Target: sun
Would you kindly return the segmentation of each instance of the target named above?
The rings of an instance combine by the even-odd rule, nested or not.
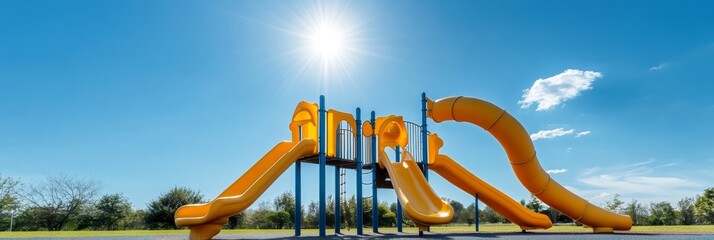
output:
[[[294,14],[291,18],[284,18],[284,23],[274,28],[289,35],[284,55],[293,64],[288,71],[291,75],[287,85],[290,85],[297,81],[316,81],[321,92],[328,92],[328,87],[344,89],[348,86],[356,84],[356,80],[365,70],[369,62],[366,60],[378,57],[384,57],[369,50],[379,45],[370,37],[373,33],[365,22],[369,17],[355,15],[359,8],[344,2],[332,1],[316,1],[309,4],[291,8]]]
[[[324,63],[340,58],[344,54],[346,41],[344,32],[343,32],[333,24],[325,23],[320,23],[314,30],[309,39],[310,48],[314,54],[320,57]]]

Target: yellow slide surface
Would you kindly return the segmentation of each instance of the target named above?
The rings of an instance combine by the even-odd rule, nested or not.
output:
[[[452,220],[454,212],[452,207],[437,195],[428,183],[421,170],[414,160],[411,154],[407,151],[402,152],[402,161],[398,162],[392,162],[384,149],[387,147],[393,147],[400,146],[403,150],[407,143],[407,132],[401,117],[389,116],[390,117],[379,118],[377,126],[379,139],[379,164],[382,168],[386,169],[390,177],[391,182],[399,200],[405,212],[409,217],[421,231],[426,231],[429,226],[436,224],[444,224],[448,223]]]
[[[479,178],[446,155],[442,154],[438,154],[438,149],[444,144],[436,134],[430,134],[428,143],[429,149],[429,169],[437,173],[448,181],[471,195],[478,195],[478,199],[513,223],[520,226],[523,230],[536,229],[547,229],[552,227],[552,222],[546,215],[534,212],[528,209],[505,194]]]
[[[209,239],[220,232],[222,225],[228,222],[228,217],[243,211],[256,201],[259,196],[294,162],[302,157],[315,154],[317,142],[313,139],[304,139],[296,143],[290,142],[280,142],[215,199],[205,204],[193,204],[180,207],[175,214],[175,222],[178,227],[187,227],[191,228],[190,239]]]
[[[500,142],[508,157],[514,172],[522,184],[534,195],[551,207],[570,217],[576,221],[593,228],[593,232],[613,232],[613,230],[629,230],[633,224],[630,216],[613,213],[596,206],[571,192],[556,182],[544,171],[539,162],[532,142],[524,127],[513,117],[504,110],[486,101],[468,97],[449,97],[434,101],[428,100],[428,114],[436,123],[451,120],[461,122],[465,121],[481,127],[490,133]]]

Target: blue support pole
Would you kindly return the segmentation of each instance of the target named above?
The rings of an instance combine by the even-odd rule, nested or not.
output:
[[[423,91],[421,98],[422,96],[422,124],[421,128],[422,142],[422,159],[424,175],[428,182],[428,157],[427,134],[428,134],[427,127],[427,100],[426,95]]]
[[[478,194],[475,194],[475,228],[476,232],[479,232],[479,199]]]
[[[339,234],[340,232],[341,215],[340,208],[341,208],[340,203],[340,168],[339,166],[335,166],[335,187],[334,208],[334,226],[335,234]]]
[[[334,210],[334,226],[335,234],[339,234],[341,226],[341,213],[340,208],[341,188],[340,167],[335,165],[335,187]],[[336,140],[336,157],[342,158],[340,151],[341,139],[339,129],[336,133],[335,142]]]
[[[428,183],[429,178],[428,147],[428,141],[427,118],[427,98],[425,92],[422,92],[421,99],[422,97],[422,124],[421,129],[422,145],[421,143],[422,149],[422,155],[423,173]],[[426,231],[430,231],[430,227],[428,227]]]
[[[294,224],[295,230],[295,236],[301,236],[301,221],[302,217],[301,206],[301,163],[296,161],[295,166],[295,217],[294,221],[295,225]],[[302,140],[302,127],[298,127],[299,134],[300,138],[298,139]]]
[[[302,220],[301,211],[301,163],[296,161],[295,166],[295,217],[294,221],[295,225],[294,224],[295,230],[295,236],[300,236],[301,234],[301,218]]]
[[[356,221],[357,235],[363,235],[363,223],[362,192],[363,188],[362,179],[362,139],[362,135],[361,109],[356,107],[356,130],[355,134],[356,148],[356,183],[357,181],[356,188],[357,186],[356,193],[357,194],[356,201]]]
[[[326,161],[326,155],[325,150],[326,140],[325,136],[326,128],[326,122],[325,99],[324,95],[321,94],[319,102],[319,159],[319,236],[322,237],[326,236],[326,175],[325,171]]]
[[[403,219],[402,216],[402,207],[400,201],[399,203],[399,199],[397,199],[397,214],[396,212],[397,218],[397,230],[398,232],[402,232]],[[395,149],[395,155],[396,162],[400,162],[401,160],[401,151],[399,146],[398,145]]]
[[[371,117],[370,122],[373,129],[373,133],[371,137],[372,146],[371,151],[372,160],[371,158],[372,170],[372,227],[374,233],[378,233],[378,200],[377,195],[376,176],[376,172],[378,167],[377,162],[377,151],[376,130],[374,130],[376,121],[375,112],[371,110]]]

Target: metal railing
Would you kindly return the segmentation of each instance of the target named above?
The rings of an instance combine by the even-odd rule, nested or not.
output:
[[[337,142],[336,157],[349,160],[356,160],[356,148],[355,135],[349,125],[343,122],[340,125],[337,131],[336,144]],[[419,163],[423,162],[422,149],[425,147],[421,140],[421,125],[411,122],[405,121],[405,125],[407,130],[409,142],[405,149],[413,155],[415,161]],[[371,164],[372,160],[371,148],[373,147],[371,137],[364,137],[360,132],[356,135],[362,143],[363,148],[362,153],[363,164]]]
[[[361,137],[360,138],[362,141],[363,152],[362,153],[363,165],[371,164],[372,162],[372,155],[371,150],[373,146],[371,139],[371,137],[363,137],[365,136],[360,135]]]
[[[345,122],[340,122],[337,129],[336,134],[336,157],[338,158],[350,160],[355,160],[356,158],[355,149],[356,151],[356,145],[353,133],[353,131],[349,125]]]
[[[423,147],[425,147],[421,140],[421,132],[422,128],[421,125],[411,122],[405,120],[405,125],[407,130],[408,136],[408,143],[405,149],[411,153],[417,163],[423,162],[422,151]]]

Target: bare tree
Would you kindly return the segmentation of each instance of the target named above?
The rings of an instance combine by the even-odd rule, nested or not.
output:
[[[16,195],[16,187],[18,186],[18,182],[9,177],[2,178],[0,174],[0,213],[7,210],[11,211],[17,207],[16,200],[17,202]]]
[[[54,175],[46,177],[43,181],[34,184],[28,184],[22,190],[21,196],[28,204],[30,208],[42,222],[45,227],[50,231],[60,231],[70,221],[78,216],[83,207],[87,206],[97,195],[99,190],[99,183],[95,181],[91,181],[63,175]]]

